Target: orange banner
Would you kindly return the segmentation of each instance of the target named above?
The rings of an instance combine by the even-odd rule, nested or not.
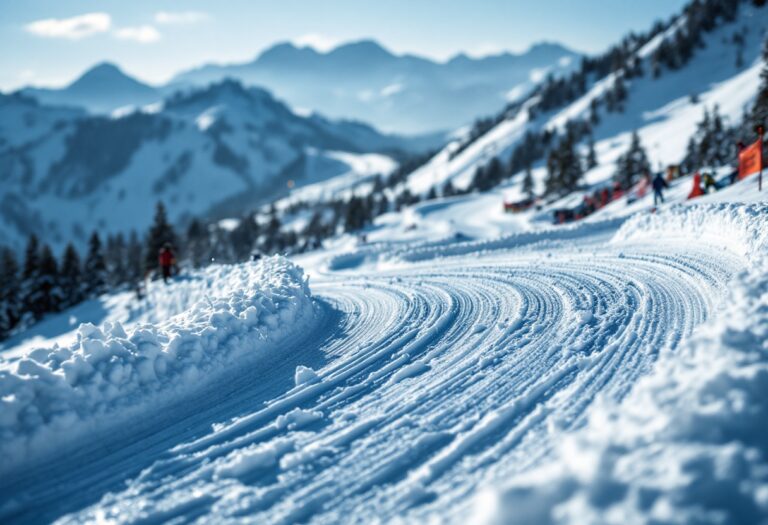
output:
[[[762,145],[760,139],[754,143],[746,147],[739,152],[739,180],[758,172],[762,169]]]

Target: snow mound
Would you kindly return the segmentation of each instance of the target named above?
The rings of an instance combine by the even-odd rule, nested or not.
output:
[[[676,205],[665,212],[656,214],[638,214],[623,224],[612,239],[614,243],[628,241],[665,239],[672,240],[688,240],[695,239],[724,247],[738,254],[753,260],[764,255],[768,244],[768,228],[765,221],[768,216],[768,204],[748,204],[718,203],[694,206]]]
[[[310,291],[302,270],[283,257],[272,257],[257,263],[212,268],[195,276],[204,282],[216,283],[217,292],[212,287],[185,311],[159,324],[140,324],[128,334],[120,323],[105,323],[101,328],[87,323],[79,328],[77,341],[69,346],[37,350],[18,362],[14,369],[0,371],[0,457],[7,468],[89,430],[105,428],[180,398],[235,366],[242,366],[246,360],[280,350],[278,345],[301,326],[312,323],[314,312]]]
[[[320,381],[320,379],[316,372],[311,368],[300,365],[296,368],[294,377],[296,386],[315,383]]]
[[[512,480],[504,489],[483,490],[476,499],[474,522],[487,524],[624,523],[762,523],[768,513],[768,441],[765,436],[768,417],[768,224],[768,205],[739,206],[726,204],[673,209],[669,213],[633,218],[618,232],[613,242],[646,238],[697,238],[716,242],[745,255],[750,268],[736,277],[720,316],[706,324],[676,352],[662,355],[653,372],[638,382],[634,390],[620,403],[601,402],[590,414],[586,426],[567,437],[552,463]]]

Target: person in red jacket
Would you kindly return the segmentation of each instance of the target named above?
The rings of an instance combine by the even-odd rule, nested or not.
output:
[[[163,279],[166,284],[168,283],[168,279],[171,277],[173,268],[176,266],[176,259],[169,243],[165,243],[159,253],[158,261],[160,266]]]

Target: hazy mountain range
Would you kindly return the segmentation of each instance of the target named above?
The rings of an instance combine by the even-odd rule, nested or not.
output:
[[[522,97],[533,85],[547,74],[566,71],[577,65],[579,54],[558,44],[541,43],[520,54],[504,53],[477,59],[460,54],[444,63],[413,55],[395,55],[374,41],[365,40],[342,45],[328,52],[320,52],[310,47],[297,47],[289,43],[276,44],[248,63],[221,65],[210,64],[177,74],[167,85],[152,87],[129,77],[112,64],[101,64],[92,68],[71,84],[61,89],[25,88],[21,92],[49,104],[76,106],[98,113],[108,112],[123,106],[149,104],[178,89],[205,85],[228,78],[236,79],[247,85],[265,87],[300,113],[319,112],[329,117],[361,120],[388,131],[413,134],[454,129],[470,122],[479,116],[495,112],[509,100]]]

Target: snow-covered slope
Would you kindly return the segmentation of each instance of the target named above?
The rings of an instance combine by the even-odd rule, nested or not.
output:
[[[172,95],[161,104],[148,106],[139,111],[122,113],[107,117],[83,115],[80,111],[44,106],[21,95],[0,96],[0,228],[4,244],[20,246],[27,234],[36,232],[44,241],[59,245],[70,240],[81,243],[94,228],[104,232],[143,230],[150,222],[156,201],[164,200],[174,221],[197,215],[224,213],[234,215],[286,192],[289,179],[296,184],[313,183],[354,170],[359,155],[370,153],[392,154],[412,147],[408,140],[383,134],[362,124],[336,123],[320,117],[299,117],[265,91],[254,88],[247,89],[231,80],[210,87]],[[329,158],[327,162],[306,163],[306,157]]]
[[[659,35],[635,53],[641,58],[645,75],[627,82],[628,96],[623,113],[600,112],[601,121],[593,127],[599,166],[585,174],[585,180],[589,185],[604,182],[614,173],[616,159],[628,148],[631,131],[637,130],[654,168],[679,163],[685,154],[686,145],[705,109],[718,105],[723,116],[732,123],[738,122],[745,107],[750,105],[756,94],[761,66],[760,53],[765,36],[763,29],[768,23],[768,8],[754,6],[749,2],[742,2],[736,20],[729,23],[721,21],[720,26],[704,36],[704,47],[696,49],[690,62],[678,70],[665,70],[658,79],[651,75],[650,56],[663,39]],[[494,155],[506,160],[527,131],[549,129],[561,131],[567,120],[589,117],[590,102],[604,93],[613,83],[615,75],[611,74],[594,82],[586,94],[563,108],[538,115],[531,121],[526,108],[535,103],[535,99],[528,100],[519,111],[503,121],[457,155],[452,154],[457,144],[450,144],[430,162],[411,175],[407,186],[414,193],[425,193],[433,186],[439,187],[450,179],[459,188],[468,186],[477,167],[486,164]],[[738,48],[733,39],[734,33],[744,37],[743,54],[744,66],[737,67]],[[520,177],[507,188],[507,193],[512,200],[522,198]],[[545,169],[541,166],[533,168],[539,191],[543,188]]]
[[[299,258],[312,274],[315,322],[276,325],[291,331],[277,358],[254,367],[241,361],[209,386],[187,392],[185,402],[159,412],[145,410],[119,432],[80,434],[77,446],[54,440],[54,455],[32,454],[0,476],[0,516],[4,521],[82,523],[111,519],[124,523],[197,519],[208,522],[326,523],[380,521],[474,523],[621,523],[629,515],[639,523],[694,517],[705,523],[751,523],[764,514],[761,431],[764,418],[765,260],[768,209],[752,178],[687,206],[671,205],[655,215],[639,212],[627,221],[621,217],[482,242],[446,238],[427,247],[424,239],[381,238],[338,261],[343,245]],[[86,327],[81,340],[62,349],[38,350],[10,364],[13,387],[3,395],[7,446],[30,437],[32,428],[55,432],[53,415],[68,413],[69,403],[48,403],[48,392],[85,392],[95,387],[95,400],[108,395],[115,380],[141,376],[138,362],[155,351],[139,347],[140,334],[156,331],[157,348],[163,357],[180,343],[182,362],[203,378],[207,358],[252,345],[239,330],[251,317],[239,305],[263,304],[262,293],[279,302],[286,296],[282,286],[266,287],[245,301],[242,275],[283,275],[282,261],[267,262],[276,266],[242,266],[209,270],[200,292],[227,300],[206,299],[170,320],[126,329],[128,339],[113,324],[98,331]],[[96,359],[95,370],[69,388],[59,359]],[[193,305],[190,285],[183,281],[163,289],[169,304]],[[289,271],[288,309],[307,300]],[[214,312],[221,304],[242,314],[219,319]],[[83,421],[69,417],[68,434],[88,427]],[[131,410],[115,402],[112,423]],[[103,360],[109,348],[120,358]],[[721,488],[730,497],[714,498]]]

